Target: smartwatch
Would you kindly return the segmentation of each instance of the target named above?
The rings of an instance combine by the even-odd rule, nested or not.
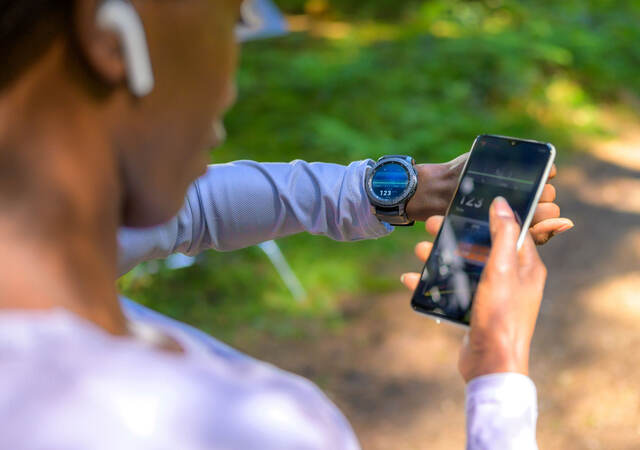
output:
[[[416,192],[418,180],[414,159],[410,156],[394,155],[388,155],[380,158],[376,163],[367,173],[365,179],[365,189],[370,201],[374,213],[379,220],[395,226],[410,226],[415,223],[406,216],[406,205]]]

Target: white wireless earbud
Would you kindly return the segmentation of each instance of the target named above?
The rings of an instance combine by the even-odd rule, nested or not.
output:
[[[135,8],[126,0],[105,0],[98,9],[96,18],[98,24],[101,28],[115,32],[119,36],[124,54],[129,87],[132,93],[138,97],[144,97],[154,89],[154,78],[143,24]]]

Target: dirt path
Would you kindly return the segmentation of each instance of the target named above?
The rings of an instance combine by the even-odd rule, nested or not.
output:
[[[532,376],[538,387],[540,412],[538,440],[541,449],[640,449],[640,164],[636,165],[640,147],[640,138],[629,136],[625,145],[577,157],[561,169],[557,184],[563,215],[573,218],[577,227],[565,236],[557,238],[541,250],[550,275],[533,349]],[[263,342],[248,352],[314,380],[338,403],[353,424],[365,449],[464,449],[464,386],[456,371],[457,353],[462,333],[450,326],[440,326],[413,313],[408,306],[408,293],[399,292],[391,295],[350,301],[344,308],[351,324],[338,335],[327,333],[294,343]]]

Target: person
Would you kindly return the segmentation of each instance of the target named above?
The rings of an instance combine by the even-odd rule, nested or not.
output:
[[[307,230],[346,240],[379,236],[390,231],[365,204],[361,181],[369,161],[343,166],[302,163],[268,166],[255,163],[235,163],[206,169],[207,149],[220,143],[219,121],[233,101],[233,78],[237,56],[233,33],[241,2],[234,0],[196,0],[172,2],[108,0],[20,1],[1,0],[0,5],[0,56],[6,64],[0,78],[0,196],[4,210],[0,218],[0,246],[4,261],[0,275],[0,447],[17,449],[70,448],[172,449],[229,448],[358,448],[357,440],[344,417],[317,388],[305,380],[248,357],[193,329],[118,296],[113,280],[130,262],[168,251],[199,251],[206,247],[231,249],[254,240]],[[450,196],[458,163],[441,166],[444,184],[422,191],[438,177],[427,177],[412,200],[416,218],[441,212],[444,205],[432,206],[438,189]],[[551,187],[532,230],[543,240],[569,225],[559,221]],[[470,366],[484,368],[467,376],[522,369],[517,364],[484,364],[490,352],[471,352]],[[128,238],[145,244],[129,259],[122,256]],[[488,420],[484,408],[470,409],[470,423],[481,424]],[[273,210],[259,208],[269,185]],[[214,186],[227,194],[215,198],[202,189]],[[469,343],[483,341],[492,349],[490,336],[472,338]],[[470,442],[485,429],[481,426],[471,429]],[[504,327],[516,325],[515,319],[504,316]]]

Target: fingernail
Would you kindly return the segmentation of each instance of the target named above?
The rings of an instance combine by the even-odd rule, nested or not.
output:
[[[404,283],[404,280],[406,276],[406,274],[402,274],[400,278],[401,283]]]
[[[507,218],[513,218],[513,213],[507,201],[504,197],[499,196],[494,199],[493,204],[494,209],[495,207],[495,213],[499,216]]]
[[[572,223],[570,224],[566,224],[556,230],[555,234],[560,234],[569,230],[573,228],[574,226],[574,224]]]

